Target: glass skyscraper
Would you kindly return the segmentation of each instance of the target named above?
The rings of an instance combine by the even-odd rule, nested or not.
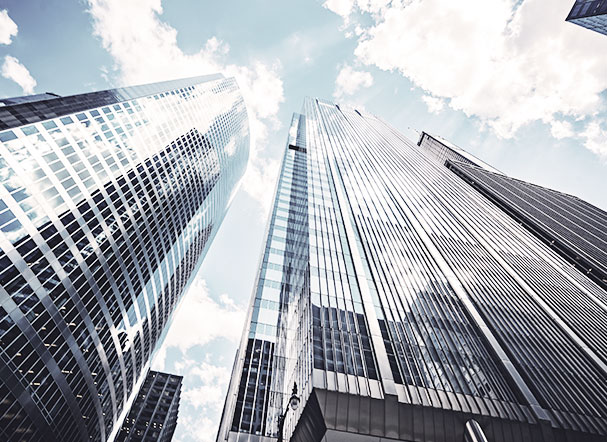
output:
[[[605,441],[607,430],[607,292],[565,261],[562,257],[430,155],[372,114],[308,97],[301,112],[292,119],[264,249],[243,338],[236,359],[217,440],[264,442],[279,437],[279,416],[285,412],[284,441],[373,441],[384,440],[456,442],[487,441],[496,442]],[[301,404],[295,411],[286,408],[296,383]]]
[[[144,382],[125,419],[115,440],[117,442],[171,442],[176,427],[178,414],[182,381],[184,377],[150,370]]]
[[[607,0],[576,0],[566,20],[588,29],[593,30],[599,33],[607,35]]]
[[[210,245],[246,165],[249,148],[248,120],[244,103],[234,79],[214,75],[63,97],[44,94],[33,99],[16,99],[0,108],[0,371],[0,441],[107,441],[116,433],[149,368],[150,358],[173,312]]]

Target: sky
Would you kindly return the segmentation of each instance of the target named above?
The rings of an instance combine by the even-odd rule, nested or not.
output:
[[[444,137],[507,174],[578,196],[607,211],[607,37],[564,21],[574,0],[247,0],[0,0],[0,97],[49,92],[66,95],[142,83],[220,72],[237,79],[247,105],[252,138],[250,161],[240,187],[195,280],[180,305],[152,367],[185,376],[175,442],[214,441],[235,353],[259,262],[270,203],[292,112],[300,111],[304,96],[315,96],[359,107],[380,117],[415,141],[422,130]]]

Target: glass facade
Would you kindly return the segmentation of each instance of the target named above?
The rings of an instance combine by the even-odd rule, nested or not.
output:
[[[542,240],[587,276],[607,291],[607,213],[600,209],[576,197],[502,175],[498,175],[479,168],[460,163],[448,162],[446,166],[453,171],[490,200]]]
[[[117,442],[171,442],[177,422],[182,381],[183,377],[155,371],[150,371],[144,381],[115,440]]]
[[[607,35],[607,0],[576,0],[576,1],[566,20],[588,29]]]
[[[285,411],[294,382],[298,387],[302,405],[286,414],[285,441],[344,440],[376,441],[380,438],[410,441],[450,441],[477,440],[483,432],[490,441],[600,441],[607,435],[607,350],[604,337],[607,331],[606,292],[431,156],[376,117],[348,107],[310,98],[292,120],[258,279],[249,312],[249,319],[237,357],[217,440],[261,442],[278,436],[278,416]]]
[[[175,308],[210,245],[246,165],[249,147],[248,122],[244,103],[234,79],[213,75],[65,97],[45,97],[0,107],[0,363],[0,440],[104,441],[112,438],[147,372],[153,352]]]

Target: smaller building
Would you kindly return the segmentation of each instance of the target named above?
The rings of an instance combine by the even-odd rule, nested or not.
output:
[[[576,0],[576,1],[566,20],[588,29],[594,30],[599,33],[607,35],[607,0]]]
[[[445,139],[441,137],[432,135],[424,131],[421,134],[417,144],[420,148],[432,157],[444,165],[447,160],[455,161],[480,167],[491,172],[501,174],[501,172],[468,152]]]
[[[155,371],[150,371],[141,387],[139,392],[116,438],[116,442],[171,442],[177,421],[181,387],[183,377]]]

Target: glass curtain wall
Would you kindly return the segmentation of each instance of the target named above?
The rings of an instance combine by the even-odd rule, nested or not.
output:
[[[2,440],[106,441],[120,422],[148,369],[151,356],[171,316],[219,226],[247,162],[249,146],[248,122],[244,103],[235,80],[215,75],[64,97],[48,97],[0,107],[0,321],[0,431]]]

